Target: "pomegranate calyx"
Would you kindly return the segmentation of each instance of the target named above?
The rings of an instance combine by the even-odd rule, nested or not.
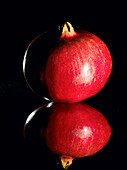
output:
[[[69,156],[60,156],[62,165],[64,169],[66,169],[71,165],[74,158],[73,158]]]
[[[78,34],[74,31],[74,29],[70,23],[68,22],[66,22],[63,27],[61,38],[67,37],[66,38],[74,37],[74,36]]]

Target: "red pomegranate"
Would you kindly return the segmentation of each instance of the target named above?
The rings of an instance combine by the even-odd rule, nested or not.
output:
[[[97,152],[101,149],[102,149],[109,139],[109,138],[111,134],[111,129],[107,121],[103,115],[98,111],[92,107],[88,105],[81,102],[80,103],[66,104],[54,104],[51,108],[51,112],[48,123],[45,130],[45,133],[43,133],[42,138],[45,135],[46,144],[50,150],[56,154],[60,155],[61,160],[62,164],[65,169],[69,167],[68,166],[72,164],[72,160],[75,158],[88,156],[93,154]]]
[[[70,103],[78,102],[83,100],[98,93],[104,86],[108,79],[111,72],[112,66],[112,61],[110,53],[105,43],[99,38],[93,34],[89,32],[85,31],[81,31],[75,32],[71,24],[68,22],[64,25],[62,34],[58,41],[56,47],[52,48],[50,51],[45,68],[40,71],[40,79],[42,86],[46,85],[48,92],[48,96],[44,96],[55,102]]]

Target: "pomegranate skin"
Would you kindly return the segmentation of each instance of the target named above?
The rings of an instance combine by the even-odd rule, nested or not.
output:
[[[48,58],[45,71],[45,79],[49,94],[49,98],[55,102],[68,103],[72,103],[81,101],[94,95],[102,89],[106,83],[108,79],[112,69],[112,61],[110,53],[107,47],[103,41],[99,38],[91,33],[84,31],[79,31],[75,36],[71,37],[61,37],[56,48],[53,49]]]
[[[81,102],[80,103],[70,104],[54,104],[52,107],[52,114],[50,115],[48,124],[45,131],[45,136],[46,144],[51,151],[59,155],[64,155],[64,157],[68,156],[73,158],[78,157],[83,157],[91,155],[97,152],[101,149],[102,149],[109,139],[109,138],[111,134],[111,129],[107,121],[103,115],[98,111],[92,107],[88,105]]]

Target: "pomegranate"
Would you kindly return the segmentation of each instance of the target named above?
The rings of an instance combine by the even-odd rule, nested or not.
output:
[[[24,74],[27,81],[31,88],[35,91],[40,95],[55,102],[70,103],[78,102],[83,100],[96,94],[103,88],[107,81],[111,72],[112,68],[112,61],[110,53],[105,43],[99,38],[95,35],[89,32],[85,31],[79,31],[75,32],[73,26],[67,21],[63,27],[61,35],[54,33],[54,35],[48,34],[41,35],[34,39],[29,46],[25,54],[23,65]],[[28,52],[29,48],[34,46],[33,43],[36,44],[38,39],[42,38],[43,42],[41,47],[38,53],[38,43],[36,50]],[[34,59],[30,62],[32,57],[30,58],[34,54]],[[38,58],[37,55],[41,55]]]
[[[87,98],[95,94],[100,91],[107,81],[112,69],[112,62],[111,57],[109,51],[107,47],[102,40],[101,40],[96,36],[86,31],[75,32],[71,24],[67,22],[64,26],[62,34],[58,42],[57,47],[52,50],[48,58],[45,70],[45,78],[46,84],[48,88],[50,99],[56,102],[60,102],[71,103],[78,102]],[[42,71],[41,76],[41,80],[43,80],[43,73]]]
[[[93,154],[97,152],[101,149],[102,149],[109,139],[109,138],[111,134],[111,129],[107,121],[103,115],[98,111],[90,106],[84,103],[80,102],[81,103],[65,104],[54,104],[51,108],[51,114],[50,114],[48,123],[45,129],[45,132],[43,132],[43,127],[41,131],[42,133],[41,138],[45,137],[46,144],[49,149],[50,150],[54,153],[60,155],[61,160],[62,164],[65,169],[72,164],[72,160],[75,158],[88,156]]]

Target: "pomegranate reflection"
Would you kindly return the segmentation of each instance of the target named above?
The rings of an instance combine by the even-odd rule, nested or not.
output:
[[[64,169],[68,168],[68,166],[72,164],[72,160],[75,158],[88,156],[93,154],[97,152],[101,149],[102,149],[109,139],[109,138],[111,134],[111,129],[105,117],[99,111],[88,105],[82,102],[78,103],[68,104],[55,104],[51,103],[49,107],[42,107],[36,111],[41,113],[40,115],[45,115],[46,113],[44,112],[47,112],[48,118],[45,124],[43,123],[46,121],[42,120],[42,122],[43,122],[40,127],[40,140],[44,139],[47,147],[51,151],[56,154],[60,156],[62,164]],[[29,123],[28,119],[26,120],[27,124]]]

